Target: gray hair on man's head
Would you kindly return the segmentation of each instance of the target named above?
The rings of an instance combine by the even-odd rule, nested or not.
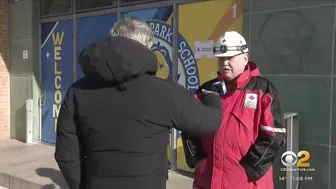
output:
[[[114,26],[110,31],[110,36],[117,36],[126,37],[132,39],[141,43],[146,46],[146,47],[151,48],[153,44],[154,35],[152,30],[150,26],[145,22],[138,19],[134,17],[127,17],[123,19],[114,24]]]

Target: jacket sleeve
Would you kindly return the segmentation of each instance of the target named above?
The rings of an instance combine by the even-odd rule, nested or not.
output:
[[[184,132],[181,133],[183,147],[185,156],[186,162],[189,168],[193,169],[199,161],[200,161],[206,157],[206,156],[203,150],[200,137],[198,137],[192,136]],[[200,93],[202,87],[200,87],[195,93],[195,95],[194,95],[196,99],[199,99],[200,97],[199,93]]]
[[[73,92],[71,87],[68,92],[64,98],[59,114],[57,124],[57,129],[55,158],[57,162],[62,174],[69,185],[70,189],[80,189],[81,175],[81,168],[80,166],[81,162],[79,146],[79,142],[76,125],[74,119],[74,113]]]
[[[221,99],[219,95],[211,93],[206,95],[201,95],[201,102],[188,93],[184,87],[178,85],[174,85],[172,92],[171,101],[169,106],[173,108],[171,112],[171,119],[172,123],[175,128],[192,136],[202,136],[214,133],[219,128],[222,118],[222,110]]]
[[[251,147],[248,152],[246,156],[242,158],[241,164],[245,169],[248,175],[251,180],[255,181],[261,178],[269,169],[272,165],[278,153],[285,142],[286,136],[286,129],[284,123],[283,114],[280,103],[279,98],[277,93],[272,94],[268,93],[263,95],[261,104],[263,108],[261,114],[258,137],[255,143]],[[275,89],[273,87],[273,92]]]

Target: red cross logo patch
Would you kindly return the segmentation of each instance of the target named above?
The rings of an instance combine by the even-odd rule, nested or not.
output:
[[[248,108],[255,109],[257,108],[258,96],[257,94],[251,93],[247,93],[245,97],[245,99],[244,106]]]

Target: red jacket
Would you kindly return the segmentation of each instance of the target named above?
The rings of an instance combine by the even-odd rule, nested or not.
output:
[[[233,93],[229,92],[222,96],[222,101],[223,115],[220,129],[215,134],[200,138],[194,137],[182,132],[182,135],[187,163],[192,168],[196,166],[195,173],[194,188],[199,189],[273,189],[273,178],[272,165],[277,154],[285,143],[286,131],[284,126],[283,115],[280,104],[277,91],[270,81],[261,77],[256,64],[249,62],[245,70],[239,77],[236,82],[236,87]],[[197,98],[201,98],[201,89],[214,90],[213,84],[224,79],[220,77],[204,83],[196,93]]]

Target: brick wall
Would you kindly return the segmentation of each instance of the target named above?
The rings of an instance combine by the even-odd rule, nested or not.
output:
[[[9,138],[10,134],[10,98],[9,100],[10,95],[10,91],[8,65],[8,0],[0,0],[0,140],[1,140]]]

